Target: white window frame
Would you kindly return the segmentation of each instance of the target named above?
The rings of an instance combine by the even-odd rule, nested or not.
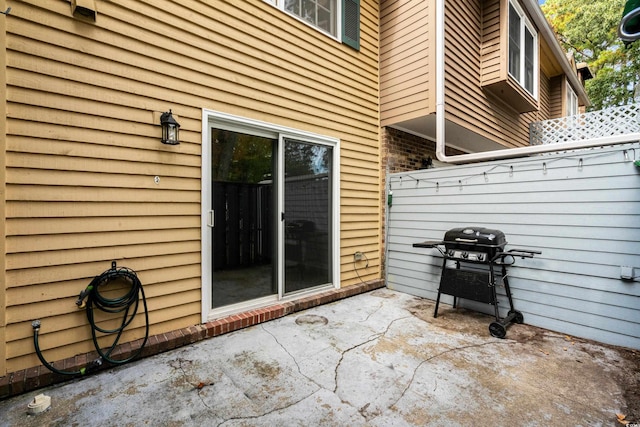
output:
[[[579,114],[578,98],[575,92],[571,86],[568,80],[565,79],[566,91],[566,116],[571,116]]]
[[[335,26],[334,30],[335,34],[328,32],[324,29],[315,25],[299,16],[285,9],[285,0],[263,0],[308,26],[338,41],[342,42],[341,38],[342,36],[342,1],[338,0],[330,0],[336,4],[334,4],[335,8]]]
[[[251,302],[243,303],[215,311],[212,307],[212,263],[211,256],[213,245],[211,229],[213,225],[212,204],[212,194],[207,183],[211,182],[211,164],[212,156],[210,138],[210,128],[215,127],[279,139],[278,156],[281,163],[284,158],[282,139],[288,138],[320,145],[324,145],[332,148],[332,211],[331,215],[332,275],[332,286],[336,289],[341,288],[340,266],[340,139],[297,129],[207,109],[202,109],[202,148],[201,221],[201,278],[201,319],[204,323],[223,316],[264,306],[268,303],[286,300],[289,296],[283,293],[283,269],[279,267],[278,278],[279,293],[275,298],[268,297]],[[283,239],[282,221],[279,221],[278,230],[278,263],[283,261]],[[327,288],[314,288],[305,292],[311,296]],[[277,212],[283,212],[284,202],[281,196],[278,202]],[[296,298],[306,293],[296,293]],[[283,175],[278,182],[284,183]],[[283,194],[282,187],[278,193]]]
[[[533,26],[529,21],[521,6],[517,2],[510,0],[509,4],[518,15],[520,28],[519,40],[520,46],[519,69],[519,75],[512,75],[511,70],[510,63],[507,63],[507,69],[509,74],[524,90],[530,94],[537,100],[538,98],[539,65],[538,44],[538,35]],[[525,80],[526,78],[526,66],[525,35],[525,28],[533,37],[533,50],[532,54],[533,60],[533,85],[532,90],[527,89]],[[509,15],[511,12],[511,8],[508,8],[508,27],[507,40],[509,45],[510,41],[510,30],[511,20]],[[511,59],[509,53],[507,56],[509,62]],[[510,46],[507,46],[507,51],[510,52]]]

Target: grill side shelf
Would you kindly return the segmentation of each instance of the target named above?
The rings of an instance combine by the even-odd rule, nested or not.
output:
[[[436,248],[436,247],[444,244],[444,242],[440,241],[423,241],[425,242],[415,243],[411,246],[421,248]]]

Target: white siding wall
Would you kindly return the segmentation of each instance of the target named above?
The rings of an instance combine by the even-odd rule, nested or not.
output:
[[[640,348],[640,278],[630,281],[621,279],[621,266],[635,267],[635,273],[640,276],[640,167],[634,165],[634,159],[640,159],[640,143],[619,146],[403,173],[391,174],[387,181],[393,193],[393,204],[389,211],[388,244],[388,288],[435,300],[440,277],[441,260],[436,250],[413,248],[411,244],[427,240],[440,240],[448,229],[472,225],[502,230],[506,235],[509,248],[528,248],[542,251],[542,255],[529,259],[517,259],[515,266],[509,268],[510,285],[516,309],[524,314],[525,323],[576,336],[633,348]],[[466,306],[490,313],[492,307],[467,301]],[[508,306],[501,288],[502,308],[503,316]],[[444,295],[441,301],[451,304],[452,298]]]

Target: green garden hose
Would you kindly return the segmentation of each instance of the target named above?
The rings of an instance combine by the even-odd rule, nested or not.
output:
[[[100,357],[87,366],[75,371],[65,371],[56,368],[46,361],[39,346],[38,338],[41,321],[35,320],[32,324],[34,332],[33,338],[36,353],[43,365],[53,372],[62,375],[83,375],[96,369],[102,365],[103,361],[116,365],[126,363],[138,356],[142,351],[147,341],[149,334],[149,323],[147,303],[142,285],[134,270],[124,267],[116,268],[116,263],[112,262],[112,268],[95,277],[91,282],[80,294],[76,303],[80,308],[85,308],[88,321],[91,327],[93,342]],[[145,318],[145,335],[140,348],[127,358],[121,359],[115,359],[111,357],[126,327],[131,324],[138,310],[140,300],[142,300]],[[94,315],[95,309],[108,313],[115,314],[122,313],[122,319],[118,327],[111,329],[99,327]],[[128,292],[115,298],[106,298],[100,291],[100,287],[115,281],[131,284]],[[112,344],[105,350],[100,348],[98,341],[98,333],[105,334],[116,334]]]

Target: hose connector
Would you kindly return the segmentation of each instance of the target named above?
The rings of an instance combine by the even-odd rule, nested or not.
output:
[[[36,331],[38,331],[39,330],[41,325],[41,321],[39,320],[34,320],[32,323],[32,328]]]
[[[81,291],[75,304],[79,307],[77,308],[83,309],[87,306],[85,300],[93,288],[93,287],[94,286],[90,285],[88,286],[82,291]]]
[[[98,358],[93,361],[87,366],[80,369],[80,374],[82,375],[86,375],[88,374],[99,370],[103,364],[103,360],[102,358]]]

